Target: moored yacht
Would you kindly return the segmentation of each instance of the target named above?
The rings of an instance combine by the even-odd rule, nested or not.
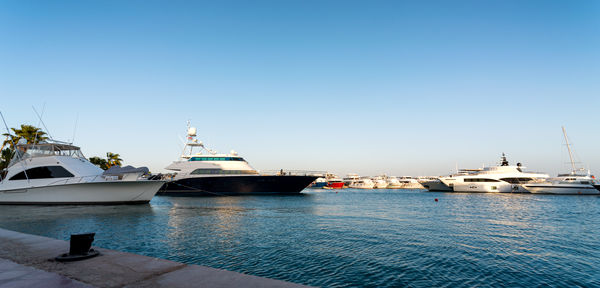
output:
[[[398,189],[402,188],[402,183],[394,176],[389,176],[391,177],[387,177],[387,185],[388,183],[387,189]]]
[[[49,141],[30,145],[25,142],[15,144],[15,155],[6,169],[0,183],[0,203],[5,204],[104,204],[127,203],[148,203],[166,181],[150,180],[142,179],[137,170],[132,173],[123,173],[119,175],[113,173],[109,175],[86,159],[78,147],[71,144],[57,141]]]
[[[310,187],[313,188],[324,188],[328,183],[326,178],[324,177],[320,177],[311,183]]]
[[[440,180],[450,187],[451,183],[453,187],[454,192],[504,192],[525,193],[530,192],[521,185],[531,182],[537,181],[548,178],[548,174],[533,172],[523,172],[524,167],[519,163],[515,166],[511,166],[503,152],[499,166],[486,167],[477,172],[466,175],[460,175],[452,178],[452,183],[448,182],[441,178]]]
[[[159,194],[178,196],[243,195],[248,194],[297,194],[312,183],[319,176],[309,175],[305,172],[300,175],[282,170],[274,174],[262,174],[253,168],[241,157],[234,151],[228,154],[221,154],[206,148],[202,142],[196,139],[196,129],[188,126],[188,141],[179,160],[164,168],[176,172],[175,176],[162,188]]]
[[[344,183],[342,179],[337,176],[337,175],[329,173],[326,173],[325,177],[327,184],[322,188],[329,189],[341,189],[344,187]]]
[[[595,178],[590,173],[590,171],[585,175],[578,174],[577,171],[583,169],[577,169],[575,163],[565,128],[562,126],[563,133],[568,151],[571,164],[571,173],[567,174],[560,174],[556,177],[543,182],[527,184],[522,185],[525,189],[532,193],[539,194],[565,194],[569,195],[592,194],[600,194]]]
[[[376,177],[372,177],[371,180],[374,184],[373,188],[376,189],[384,189],[388,187],[388,183],[386,182],[382,176],[374,176]]]
[[[441,177],[440,178],[430,179],[423,179],[419,182],[423,187],[429,191],[434,192],[449,192],[453,191],[453,188],[443,183],[440,179]]]
[[[310,187],[312,188],[333,189],[342,189],[344,185],[344,183],[341,178],[334,174],[329,173],[325,173],[324,177],[320,177],[315,180]]]
[[[595,179],[588,175],[583,175],[570,174],[566,175],[560,175],[556,178],[549,179],[546,181],[539,183],[523,184],[524,188],[530,192],[536,194],[556,194],[573,195],[600,194],[599,190],[594,187]]]
[[[372,180],[367,177],[363,177],[365,178],[360,178],[348,185],[348,188],[361,189],[373,189],[375,185],[375,184]]]
[[[402,176],[398,178],[398,179],[401,184],[401,189],[423,189],[424,187],[415,179],[410,176]]]
[[[355,173],[348,173],[343,179],[344,187],[348,187],[348,188],[360,179],[359,175]]]

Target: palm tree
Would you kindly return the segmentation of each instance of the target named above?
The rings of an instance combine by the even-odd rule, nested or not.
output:
[[[30,125],[22,124],[20,129],[16,128],[10,128],[16,134],[14,135],[7,133],[2,134],[6,137],[2,147],[4,147],[7,143],[11,149],[14,149],[14,145],[21,139],[26,139],[28,144],[35,144],[48,139],[45,132],[41,131],[41,129]]]
[[[0,171],[8,167],[9,164],[14,154],[14,150],[10,149],[11,148],[7,148],[0,151]]]
[[[89,160],[91,163],[99,167],[104,170],[108,169],[107,160],[99,157],[90,157]]]
[[[107,152],[107,164],[108,168],[109,168],[116,165],[117,166],[121,166],[122,164],[122,159],[121,159],[119,154],[116,154],[111,152]]]
[[[17,136],[7,133],[1,134],[6,137],[2,144],[2,148],[3,150],[5,146],[8,145],[9,149],[14,149],[14,144],[16,144],[20,138],[21,137]]]

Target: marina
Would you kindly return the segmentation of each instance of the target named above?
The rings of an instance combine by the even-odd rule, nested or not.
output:
[[[0,0],[0,96],[0,288],[59,287],[137,288],[240,287],[256,288],[303,287],[343,288],[450,287],[600,287],[600,190],[599,115],[600,1],[228,1],[82,1]]]
[[[591,286],[600,284],[594,268],[600,265],[594,251],[583,258],[580,249],[591,249],[599,236],[587,232],[600,227],[600,220],[592,216],[599,212],[600,197],[575,197],[571,195],[600,195],[598,183],[590,172],[579,175],[564,128],[563,133],[569,150],[572,172],[552,178],[546,173],[527,172],[522,164],[511,165],[503,152],[499,164],[475,169],[463,169],[444,177],[366,176],[350,173],[342,179],[333,173],[283,170],[270,174],[255,169],[235,151],[223,155],[208,148],[196,138],[196,129],[188,125],[187,138],[180,159],[167,166],[168,174],[150,174],[147,168],[115,165],[98,166],[85,157],[78,146],[46,137],[38,142],[39,129],[32,140],[25,137],[9,143],[14,150],[11,160],[1,174],[0,191],[0,227],[20,232],[65,240],[72,235],[98,235],[96,244],[100,247],[193,265],[200,265],[263,277],[252,280],[278,287],[285,287],[297,284],[324,287],[394,287],[410,285],[416,287],[471,287],[569,285]],[[22,259],[11,256],[16,262],[0,262],[2,269],[18,269],[60,281],[74,281],[72,285],[84,285],[63,272],[59,275],[17,266]],[[108,261],[95,249],[83,254],[62,254],[64,259],[81,257],[80,261]],[[208,268],[202,268],[214,278],[222,272]],[[567,267],[579,272],[565,277]],[[228,287],[237,286],[231,282],[222,285]],[[165,286],[154,282],[148,286]],[[110,204],[140,204],[114,206]]]

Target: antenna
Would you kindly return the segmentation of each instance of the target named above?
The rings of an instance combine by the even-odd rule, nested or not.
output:
[[[15,148],[15,150],[14,152],[16,157],[20,159],[18,160],[22,160],[21,156],[19,152],[16,148],[15,144],[12,137],[10,137],[10,130],[7,125],[2,113],[0,111],[0,117],[1,117],[8,134],[11,140],[11,142]],[[21,162],[24,168],[23,171],[24,174],[27,179],[28,183],[30,181],[25,168],[26,168],[25,161],[18,161]],[[1,180],[4,181],[4,179]]]
[[[576,170],[573,158],[572,152],[568,139],[566,132],[566,130],[563,125],[562,128],[563,133],[566,143],[569,154],[572,170],[571,174],[576,174]]]
[[[33,143],[31,144],[35,144],[37,142],[37,138],[39,133],[39,130],[36,130],[36,132]],[[41,115],[43,116],[43,115],[45,111],[45,104],[44,102]],[[37,126],[39,126],[41,121],[41,116],[39,116],[40,120],[40,122],[38,122]],[[34,110],[35,112],[35,107]],[[32,107],[33,109],[33,106]]]
[[[10,137],[11,141],[14,147],[14,142],[12,137],[9,136],[11,136],[10,129],[9,130],[7,123],[6,125],[5,118],[3,116],[2,112],[0,112],[0,117],[1,117],[8,134],[9,134],[8,137]]]
[[[32,106],[32,107],[34,111],[38,117],[50,139],[54,139],[53,138],[50,133],[42,119],[40,115],[35,108],[35,107]]]
[[[78,114],[77,112],[76,116],[74,128],[73,133],[72,139],[70,144],[73,144],[74,142],[75,137],[76,133],[76,131],[78,120]]]

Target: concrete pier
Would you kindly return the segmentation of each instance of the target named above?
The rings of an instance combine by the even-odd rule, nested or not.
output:
[[[93,258],[75,262],[58,262],[53,260],[56,256],[68,252],[70,244],[66,241],[0,229],[0,287],[282,287],[291,288],[308,287],[298,284],[196,265],[189,265],[166,260],[112,250],[94,247],[101,255]]]

